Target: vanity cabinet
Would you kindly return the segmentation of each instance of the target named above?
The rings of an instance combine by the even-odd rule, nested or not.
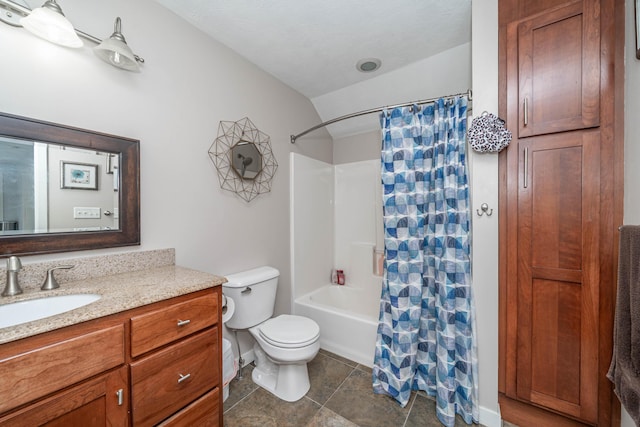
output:
[[[181,426],[193,425],[222,426],[221,359],[220,287],[196,292],[46,333],[0,345],[0,371],[3,377],[0,383],[0,426],[29,425],[66,426],[148,426],[152,425]]]
[[[500,113],[514,137],[509,147],[500,154],[500,318],[499,399],[502,418],[522,427],[542,425],[565,426],[611,426],[617,423],[615,400],[606,373],[611,362],[616,271],[617,228],[622,222],[622,107],[624,27],[624,2],[619,0],[583,0],[561,1],[500,0]]]

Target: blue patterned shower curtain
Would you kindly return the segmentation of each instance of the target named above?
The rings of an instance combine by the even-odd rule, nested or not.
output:
[[[465,148],[467,100],[461,97],[424,106],[399,108],[382,114],[382,176],[385,241],[385,259],[379,323],[373,373],[373,386],[376,393],[392,395],[404,407],[409,401],[412,390],[423,390],[436,399],[437,416],[444,425],[453,427],[457,412],[467,423],[478,422],[477,369],[474,308],[471,294],[470,265],[470,226]]]

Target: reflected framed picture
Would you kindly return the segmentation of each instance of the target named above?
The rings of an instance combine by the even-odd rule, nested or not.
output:
[[[98,165],[63,161],[61,161],[61,189],[73,189],[98,190],[98,179],[97,175],[98,171]]]

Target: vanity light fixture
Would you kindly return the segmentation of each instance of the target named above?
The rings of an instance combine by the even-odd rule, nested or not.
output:
[[[60,7],[55,0],[48,0],[40,7],[35,9],[26,16],[21,18],[19,22],[26,30],[37,36],[53,43],[67,47],[76,48],[82,47],[83,43],[77,35],[73,26],[65,16]]]
[[[140,69],[138,62],[140,58],[136,56],[128,46],[124,37],[121,32],[121,18],[117,17],[114,24],[114,32],[109,38],[102,41],[99,45],[94,48],[94,53],[100,58],[106,62],[119,68],[131,71],[139,71]]]
[[[25,4],[20,4],[13,0],[0,0],[0,21],[13,26],[22,27],[34,34],[53,43],[68,47],[80,48],[83,44],[78,36],[97,44],[94,50],[97,56],[115,67],[131,71],[140,71],[139,64],[144,63],[144,59],[134,54],[128,46],[121,32],[121,18],[116,18],[113,34],[104,41],[74,28],[72,24],[67,20],[56,0],[47,0],[42,7],[32,10]]]

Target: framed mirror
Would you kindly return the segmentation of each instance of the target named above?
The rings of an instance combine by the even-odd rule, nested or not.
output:
[[[0,257],[106,248],[140,244],[139,141],[131,139],[8,114],[0,112]]]
[[[231,148],[231,165],[236,174],[243,179],[253,180],[262,170],[262,155],[254,143],[242,140]]]

